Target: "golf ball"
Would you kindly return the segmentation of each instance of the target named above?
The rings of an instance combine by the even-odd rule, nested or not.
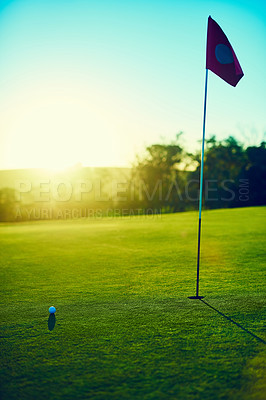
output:
[[[49,309],[49,313],[52,314],[54,314],[56,312],[56,308],[53,306],[52,305]]]

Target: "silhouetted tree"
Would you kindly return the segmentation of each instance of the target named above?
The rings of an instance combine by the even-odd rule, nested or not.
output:
[[[138,158],[137,162],[132,171],[132,176],[137,192],[137,202],[140,207],[145,208],[161,209],[165,212],[172,212],[184,210],[183,194],[185,182],[185,177],[183,172],[178,169],[180,166],[186,154],[179,143],[180,132],[174,141],[169,144],[155,144],[147,147],[145,156],[142,159]]]
[[[204,162],[204,180],[203,203],[206,208],[218,208],[231,207],[235,206],[237,197],[238,195],[240,179],[243,169],[247,162],[247,157],[243,146],[231,136],[227,139],[222,141],[217,141],[214,135],[212,138],[207,141],[206,146]],[[189,175],[189,179],[194,182],[190,187],[190,194],[194,199],[198,192],[199,184],[199,177],[200,169],[199,154],[195,154],[194,160],[198,161],[198,168]]]
[[[266,151],[265,142],[262,142],[260,146],[258,147],[253,146],[246,149],[246,154],[247,162],[243,172],[242,177],[247,180],[247,189],[249,190],[248,197],[247,205],[253,206],[258,205],[266,205]]]

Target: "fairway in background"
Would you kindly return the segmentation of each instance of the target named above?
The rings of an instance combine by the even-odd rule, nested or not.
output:
[[[263,399],[263,352],[265,345],[199,301],[186,299],[195,292],[197,236],[197,212],[188,213],[122,218],[103,218],[98,220],[50,221],[0,225],[1,243],[1,387],[3,399],[85,399],[161,399],[176,398],[184,400],[205,399]],[[263,325],[265,222],[265,207],[209,211],[203,212],[202,233],[202,250],[200,292],[208,303],[257,336],[265,340]],[[48,329],[48,308],[52,304],[57,308],[55,325],[52,331]]]

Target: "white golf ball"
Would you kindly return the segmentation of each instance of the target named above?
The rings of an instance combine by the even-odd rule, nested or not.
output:
[[[49,313],[52,314],[54,314],[56,312],[56,308],[53,306],[52,305],[49,309]]]

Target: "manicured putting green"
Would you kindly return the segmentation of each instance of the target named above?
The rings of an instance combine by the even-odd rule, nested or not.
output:
[[[238,399],[260,400],[264,398],[265,350],[263,327],[265,230],[266,207],[205,211],[202,216],[202,248],[200,294],[205,296],[204,302],[186,298],[195,294],[197,235],[197,212],[191,212],[158,216],[123,218],[107,218],[96,220],[52,221],[0,225],[1,287],[1,398],[6,400],[41,399],[161,399],[195,400]],[[56,307],[56,314],[49,318],[48,308],[52,305]]]

